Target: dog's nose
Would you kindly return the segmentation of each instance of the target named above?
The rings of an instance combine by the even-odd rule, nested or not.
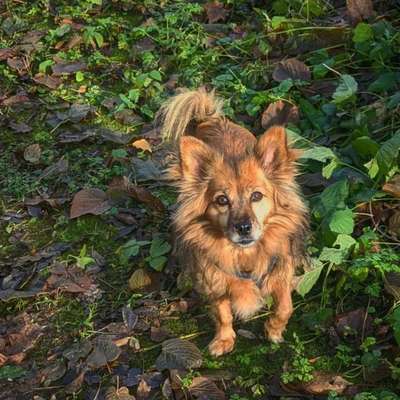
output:
[[[234,225],[234,228],[239,235],[244,236],[250,234],[252,227],[251,222],[247,220],[248,221],[243,221]]]

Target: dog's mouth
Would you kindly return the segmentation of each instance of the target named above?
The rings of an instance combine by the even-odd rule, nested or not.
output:
[[[254,239],[250,238],[244,238],[246,239],[241,239],[235,242],[234,243],[239,246],[243,248],[251,247],[256,241]]]

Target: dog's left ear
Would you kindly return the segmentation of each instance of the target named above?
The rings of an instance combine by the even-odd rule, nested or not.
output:
[[[276,170],[289,161],[292,161],[290,151],[287,144],[287,138],[284,126],[271,126],[258,140],[255,149],[256,155],[259,160],[266,171],[272,171]]]

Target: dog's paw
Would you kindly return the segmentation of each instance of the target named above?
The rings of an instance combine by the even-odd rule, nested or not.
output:
[[[276,344],[284,342],[283,334],[283,330],[279,329],[275,329],[270,326],[267,321],[267,323],[265,325],[265,332],[266,336],[272,343],[276,343]]]
[[[223,355],[232,351],[234,347],[235,339],[234,337],[230,337],[225,339],[218,338],[214,338],[212,342],[210,343],[208,347],[210,354],[216,357]]]

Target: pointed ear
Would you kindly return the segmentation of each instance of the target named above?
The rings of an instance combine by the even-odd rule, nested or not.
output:
[[[256,155],[259,160],[266,171],[271,171],[279,169],[283,164],[289,162],[290,160],[289,150],[287,144],[287,139],[284,126],[271,126],[258,140],[255,149]]]
[[[213,161],[215,157],[215,154],[211,147],[202,141],[192,136],[184,136],[180,139],[179,149],[181,168],[183,178],[200,180],[206,176],[207,172],[207,168]]]

